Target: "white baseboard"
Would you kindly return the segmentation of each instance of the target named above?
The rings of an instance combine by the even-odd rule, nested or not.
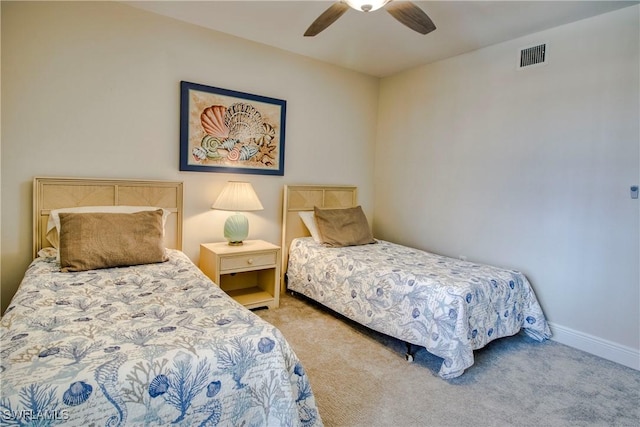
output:
[[[558,342],[603,358],[640,371],[640,350],[629,347],[559,325],[548,322],[553,335],[551,339]]]

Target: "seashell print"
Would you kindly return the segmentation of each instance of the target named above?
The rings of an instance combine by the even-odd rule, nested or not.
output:
[[[207,397],[213,397],[218,394],[218,393],[221,389],[221,382],[219,381],[212,381],[207,387],[207,394],[206,392]]]
[[[487,331],[487,335],[490,337],[491,337],[494,331],[493,328],[491,328]]]
[[[207,158],[207,151],[203,148],[199,146],[193,148],[192,153],[193,156],[196,161],[201,161]]]
[[[169,381],[166,375],[160,374],[153,379],[150,384],[148,392],[151,397],[154,398],[166,393],[169,388]]]
[[[175,326],[165,326],[158,329],[158,332],[171,332],[177,329],[176,328]]]
[[[527,316],[526,319],[526,320],[528,324],[532,324],[536,323],[536,319],[535,318],[531,316]]]
[[[88,399],[92,392],[93,388],[92,386],[82,381],[78,381],[71,384],[69,388],[64,392],[63,397],[63,401],[66,405],[71,406],[75,406],[79,405],[83,403]]]
[[[252,157],[259,152],[259,150],[256,146],[252,145],[245,145],[240,148],[240,151],[239,160],[244,161],[244,160],[248,160]]]
[[[267,123],[262,123],[262,133],[256,140],[257,145],[269,145],[275,137],[276,133],[274,128],[271,124]]]
[[[221,142],[222,141],[218,138],[211,135],[205,135],[202,140],[201,142],[201,146],[206,150],[213,149],[217,149]]]
[[[232,320],[225,318],[218,320],[216,322],[217,325],[222,326],[226,325],[232,322],[230,321]]]
[[[81,317],[83,318],[78,318],[72,321],[77,322],[86,322],[92,320],[90,317]]]
[[[296,375],[301,377],[305,375],[305,372],[303,367],[299,362],[295,364],[294,371],[294,372]]]
[[[38,356],[41,358],[43,358],[54,355],[59,353],[60,351],[59,347],[51,347],[53,348],[46,349],[40,352]]]
[[[132,315],[131,314],[131,318],[138,318],[146,316],[146,313],[142,312],[140,313],[136,313]]]
[[[206,157],[210,159],[216,159],[222,157],[218,152],[218,148],[221,143],[221,139],[217,138],[210,135],[205,135],[202,140],[201,146],[206,152]]]
[[[258,350],[263,354],[271,352],[275,346],[275,342],[271,339],[267,337],[262,337],[258,343]]]
[[[467,303],[471,303],[472,299],[472,294],[470,293],[468,293],[465,298]]]
[[[116,345],[117,346],[114,346],[106,347],[104,350],[105,353],[113,353],[119,350],[120,350],[121,347]]]
[[[228,153],[227,158],[228,160],[233,161],[238,161],[240,158],[240,152],[239,148],[234,148]]]
[[[220,143],[219,148],[230,150],[234,148],[239,142],[237,139],[226,139],[226,140]]]
[[[215,105],[204,109],[200,116],[203,129],[209,135],[223,138],[228,136],[229,132],[229,129],[225,123],[225,115],[227,108],[221,105]]]
[[[247,140],[253,138],[259,138],[262,134],[262,127],[263,121],[260,112],[251,105],[244,103],[234,103],[226,110],[224,118],[224,122],[229,131],[229,137],[240,140]]]
[[[412,312],[412,316],[414,319],[420,316],[420,312],[418,308],[414,308]]]

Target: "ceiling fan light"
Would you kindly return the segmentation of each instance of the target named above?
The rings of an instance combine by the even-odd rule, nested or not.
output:
[[[352,8],[356,10],[361,11],[367,12],[376,10],[384,6],[390,0],[346,0],[346,3]]]

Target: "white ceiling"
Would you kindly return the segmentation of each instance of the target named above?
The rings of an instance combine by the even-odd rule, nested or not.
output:
[[[312,0],[300,1],[125,1],[126,4],[232,35],[261,43],[382,78],[409,68],[443,59],[490,45],[636,4],[639,1],[454,1],[415,1],[432,19],[438,29],[427,35],[418,34],[398,22],[383,10],[365,13],[351,9],[328,28],[315,37],[303,37],[304,30],[333,2]]]

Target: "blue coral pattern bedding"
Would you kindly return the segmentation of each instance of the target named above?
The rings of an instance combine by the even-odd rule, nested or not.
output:
[[[322,426],[307,375],[294,352],[277,329],[231,299],[208,279],[181,251],[169,250],[170,260],[164,263],[63,274],[55,257],[39,257],[30,265],[23,281],[1,321],[0,425],[66,425],[153,426],[162,425],[195,426]]]
[[[431,353],[444,359],[439,372],[440,377],[447,379],[459,376],[474,363],[473,350],[481,348],[494,339],[517,334],[523,327],[527,334],[539,342],[551,336],[550,329],[532,288],[524,275],[519,272],[445,257],[380,240],[375,244],[329,249],[307,237],[294,239],[291,244],[287,271],[288,289],[306,296],[355,321],[374,330],[425,348]]]

